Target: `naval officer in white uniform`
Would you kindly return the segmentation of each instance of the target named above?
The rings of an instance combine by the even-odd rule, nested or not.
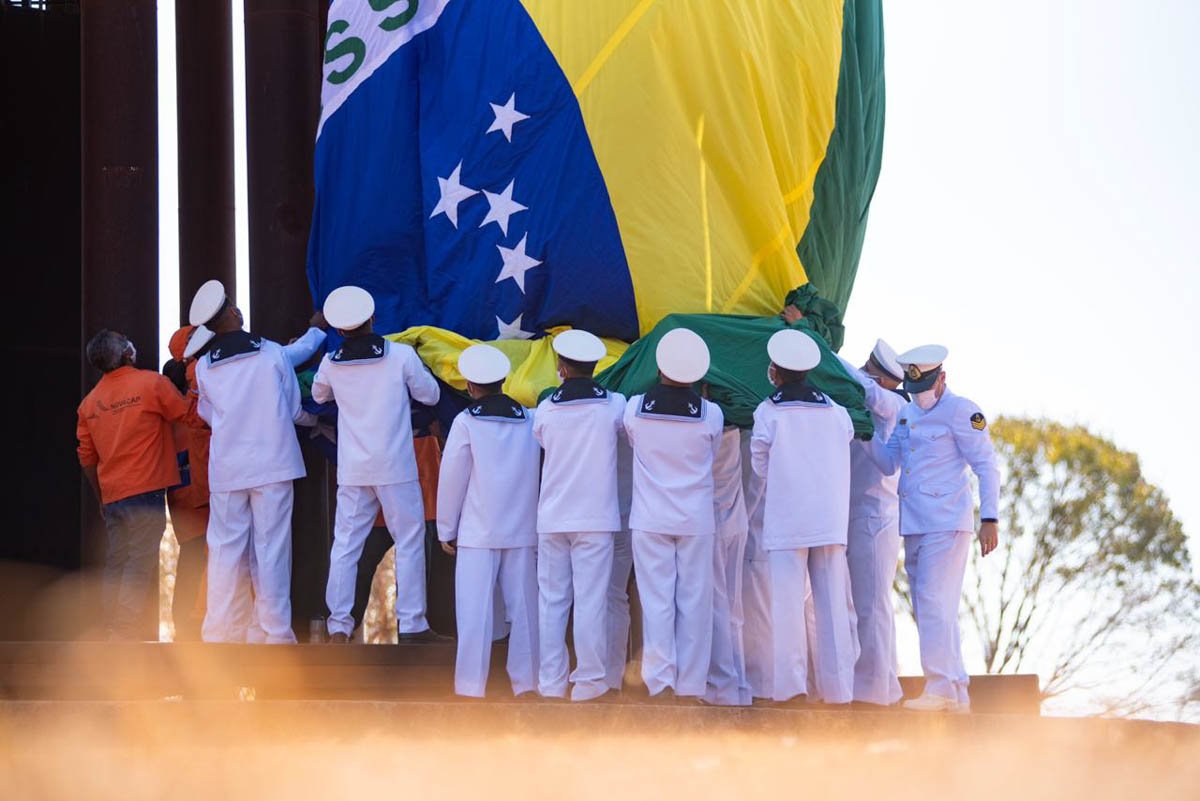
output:
[[[443,550],[456,557],[455,591],[458,639],[454,692],[469,697],[484,697],[488,677],[494,631],[495,589],[498,584],[510,625],[507,666],[514,696],[533,692],[536,688],[539,656],[537,615],[538,589],[536,565],[538,488],[541,449],[533,435],[534,410],[526,409],[501,391],[511,365],[506,356],[493,346],[479,344],[463,350],[457,363],[473,402],[456,417],[449,432],[442,457],[437,500],[437,528]]]
[[[982,556],[987,556],[998,544],[999,475],[985,417],[974,402],[948,391],[943,364],[949,352],[941,345],[926,345],[897,356],[905,372],[905,388],[914,398],[901,412],[896,427],[885,445],[873,439],[873,452],[885,474],[899,470],[900,528],[905,548],[905,564],[919,636],[921,660],[927,683],[921,697],[904,702],[906,708],[925,711],[969,712],[968,677],[962,662],[959,637],[958,610],[971,535],[975,528],[974,503],[969,471],[978,476],[981,520],[978,535]]]
[[[568,690],[568,653],[565,641],[567,622],[573,605],[576,669],[570,676],[572,701],[590,701],[610,692],[606,679],[608,649],[607,597],[613,569],[614,534],[620,529],[617,484],[617,440],[623,436],[624,395],[604,389],[592,379],[597,362],[607,354],[603,341],[584,330],[568,330],[557,335],[551,344],[557,354],[561,385],[538,405],[532,432],[544,451],[538,510],[538,563],[540,647],[539,693],[544,697],[563,698]]]
[[[661,382],[644,394],[629,398],[623,423],[633,451],[633,495],[630,522],[639,596],[643,610],[643,641],[642,676],[652,697],[702,697],[706,691],[713,636],[714,459],[722,441],[723,415],[719,407],[697,395],[692,386],[706,375],[710,361],[708,349],[700,335],[680,327],[665,334],[655,352]]]
[[[777,331],[768,342],[770,377],[777,390],[756,408],[751,443],[753,471],[766,482],[762,536],[770,567],[770,595],[774,701],[785,702],[808,693],[809,648],[805,617],[806,584],[811,581],[815,619],[815,688],[822,701],[832,704],[849,703],[853,698],[853,678],[858,649],[852,614],[848,605],[849,573],[845,555],[849,512],[850,464],[849,446],[855,434],[847,411],[806,383],[806,374],[820,362],[820,350],[810,336],[796,329]]]
[[[373,331],[375,304],[371,294],[357,286],[343,286],[330,293],[323,308],[326,320],[346,338],[338,349],[323,358],[312,383],[312,398],[319,403],[337,401],[337,504],[326,597],[329,610],[328,627],[331,642],[347,643],[355,625],[351,615],[359,559],[380,509],[395,544],[396,615],[399,640],[437,640],[425,618],[425,517],[412,440],[410,397],[428,406],[437,403],[440,395],[438,384],[410,346],[388,341]]]
[[[893,599],[893,586],[900,547],[899,521],[898,478],[895,473],[885,474],[874,461],[871,442],[855,440],[851,447],[851,479],[849,529],[847,551],[854,611],[856,615],[860,654],[855,666],[854,698],[856,702],[887,706],[897,703],[902,696],[898,675]],[[909,397],[898,388],[904,376],[893,349],[884,339],[878,339],[862,368],[857,368],[842,358],[843,367],[864,387],[866,405],[871,414],[876,439],[887,442]]]
[[[255,615],[268,643],[294,643],[290,598],[293,481],[306,475],[293,424],[310,421],[300,406],[300,391],[294,368],[281,345],[242,330],[242,313],[229,301],[220,282],[211,280],[198,290],[191,307],[189,318],[214,333],[196,366],[198,413],[212,428],[209,468],[211,496],[207,542],[209,550],[207,611],[201,634],[206,642],[244,642],[248,621],[243,608],[247,584],[253,580]],[[255,576],[250,575],[250,548],[257,566]]]

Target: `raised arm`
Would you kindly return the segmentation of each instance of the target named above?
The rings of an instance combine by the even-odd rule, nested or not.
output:
[[[407,357],[405,367],[406,374],[405,379],[408,390],[413,399],[427,406],[434,406],[440,400],[440,388],[435,377],[425,366],[415,351],[410,348]]]
[[[316,352],[324,342],[326,337],[326,332],[314,326],[308,329],[305,333],[290,344],[282,345],[284,351],[293,369],[297,368],[309,360]]]

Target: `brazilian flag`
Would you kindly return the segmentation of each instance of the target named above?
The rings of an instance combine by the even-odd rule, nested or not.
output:
[[[377,327],[412,343],[440,377],[461,387],[453,362],[466,342],[501,340],[517,366],[509,391],[529,403],[554,378],[548,338],[564,327],[584,328],[608,339],[612,364],[624,355],[628,344],[694,315],[712,316],[706,337],[720,367],[724,321],[775,316],[791,292],[814,314],[801,322],[832,348],[840,347],[840,314],[850,295],[880,162],[884,109],[881,0],[334,0],[330,8],[315,164],[316,199],[308,262],[309,281],[317,304],[341,284],[361,285],[377,298]],[[745,387],[744,405],[765,393],[765,354],[748,354],[744,348],[724,368]],[[622,389],[636,390],[645,373],[627,368],[620,369]],[[853,405],[848,379],[829,370]]]

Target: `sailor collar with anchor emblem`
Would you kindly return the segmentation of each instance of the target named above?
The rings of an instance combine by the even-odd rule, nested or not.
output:
[[[706,415],[705,405],[699,395],[689,387],[679,387],[660,384],[645,393],[636,414],[640,417],[663,419],[684,422],[696,422],[704,420]]]
[[[263,337],[239,330],[216,335],[207,345],[207,358],[209,367],[216,367],[220,365],[258,354],[261,350]]]
[[[827,407],[833,405],[828,397],[813,388],[803,381],[793,381],[781,386],[768,397],[775,405],[783,407]]]
[[[376,333],[364,336],[356,337],[346,339],[334,354],[330,357],[332,363],[352,365],[368,363],[381,359],[386,355],[389,342]]]
[[[473,402],[466,410],[471,417],[509,423],[516,423],[523,422],[527,417],[524,407],[510,397],[502,393],[484,397]]]
[[[565,379],[561,386],[548,397],[553,404],[565,405],[606,402],[608,398],[608,391],[598,384],[591,378],[578,377]]]

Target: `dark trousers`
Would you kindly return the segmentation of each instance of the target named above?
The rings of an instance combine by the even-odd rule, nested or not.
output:
[[[173,611],[176,641],[195,641],[200,639],[202,619],[202,615],[197,614],[196,607],[207,557],[205,537],[198,537],[179,544],[174,592]]]
[[[128,640],[157,639],[158,582],[159,550],[166,523],[165,490],[159,490],[115,501],[103,506],[103,514],[108,539],[103,574],[103,608],[105,624],[111,639]]]

